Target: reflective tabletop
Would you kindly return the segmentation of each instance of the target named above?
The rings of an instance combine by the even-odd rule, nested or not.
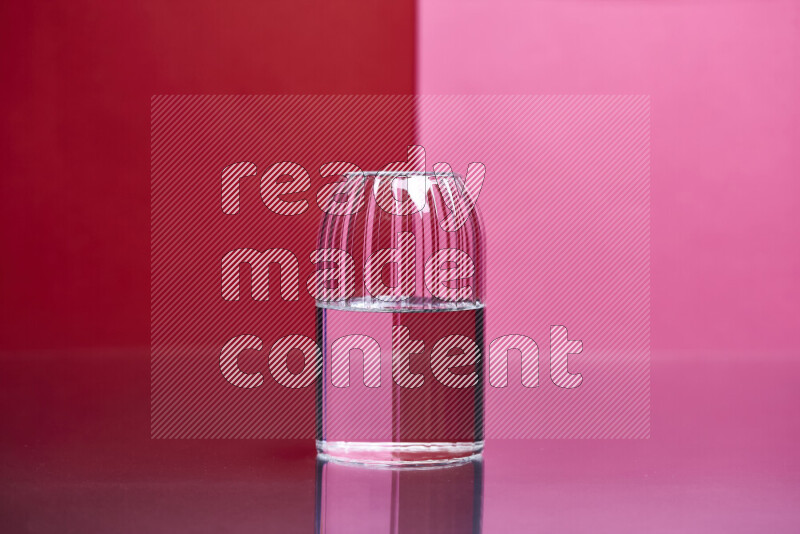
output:
[[[448,468],[415,470],[367,469],[318,461],[313,440],[291,441],[225,440],[154,440],[149,437],[149,372],[147,350],[6,355],[0,390],[4,408],[0,470],[0,532],[373,532],[592,532],[800,532],[800,489],[798,360],[793,354],[654,353],[652,361],[652,426],[650,440],[550,440],[488,441],[483,459]]]

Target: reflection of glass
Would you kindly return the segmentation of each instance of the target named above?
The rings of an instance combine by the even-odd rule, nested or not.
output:
[[[361,533],[377,534],[480,533],[482,528],[483,471],[482,460],[476,459],[452,466],[420,468],[363,467],[318,459],[316,481],[316,534]]]
[[[322,192],[321,204],[327,207],[320,229],[318,246],[328,278],[318,277],[317,318],[317,341],[323,351],[323,377],[318,386],[317,444],[319,452],[334,458],[369,464],[442,464],[479,454],[483,447],[484,327],[484,238],[480,217],[461,176],[450,173],[359,173],[345,173],[344,179]],[[354,280],[346,272],[355,272]]]

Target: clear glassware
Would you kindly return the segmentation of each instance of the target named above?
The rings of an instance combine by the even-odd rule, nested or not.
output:
[[[483,486],[483,464],[480,458],[453,465],[430,467],[368,467],[318,459],[316,466],[315,532],[319,534],[352,533],[386,534],[465,533],[479,534],[482,530]]]
[[[323,457],[365,464],[402,465],[432,465],[463,461],[481,453],[483,446],[485,246],[480,216],[461,177],[452,173],[352,172],[320,192],[322,205],[327,207],[319,231],[318,254],[333,281],[318,278],[317,341],[323,353],[322,378],[317,384],[317,449]]]

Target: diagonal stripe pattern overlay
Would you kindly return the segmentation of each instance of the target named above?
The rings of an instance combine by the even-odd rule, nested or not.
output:
[[[151,98],[151,436],[163,439],[243,438],[272,439],[314,438],[320,427],[337,439],[414,440],[441,434],[442,429],[465,440],[488,438],[649,438],[650,429],[650,98],[642,95],[271,95],[170,95]],[[380,272],[365,270],[363,257],[351,264],[333,252],[317,253],[322,205],[340,210],[353,206],[330,194],[344,172],[384,170],[391,162],[462,174],[475,190],[485,227],[486,256],[475,264],[485,272],[487,297],[479,311],[454,315],[449,324],[434,325],[429,313],[398,317],[359,312],[318,312],[312,295],[365,295],[365,283],[384,292],[410,293],[411,287],[392,288]],[[412,353],[399,387],[393,383],[392,335]],[[315,262],[354,270],[355,277],[336,290],[317,269]],[[317,411],[316,394],[322,390],[340,411],[323,420]],[[388,191],[378,191],[379,201],[405,209]],[[480,375],[448,372],[447,366],[485,369]],[[477,170],[485,170],[483,187],[471,183]],[[485,414],[485,427],[474,415],[477,405]],[[425,417],[431,407],[441,410],[437,418]],[[416,237],[418,249],[432,245]],[[364,257],[375,252],[364,242]],[[433,405],[448,398],[449,408]],[[415,283],[427,282],[420,270]]]
[[[530,337],[538,347],[538,387],[525,387],[525,383],[536,384],[531,363],[537,354],[532,345],[507,350],[508,387],[486,389],[486,436],[498,438],[648,438],[650,430],[649,377],[650,331],[650,98],[642,95],[552,95],[440,96],[421,96],[418,104],[420,144],[426,148],[428,162],[447,161],[456,172],[464,172],[469,162],[478,161],[487,165],[485,184],[478,204],[486,224],[487,256],[486,342],[513,335]],[[565,338],[582,341],[582,349],[561,360],[559,350],[574,346]],[[503,362],[488,365],[491,372],[504,371]]]

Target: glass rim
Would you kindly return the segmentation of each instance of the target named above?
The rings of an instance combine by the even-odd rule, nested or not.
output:
[[[422,171],[352,171],[343,173],[342,175],[348,177],[357,177],[361,176],[365,177],[412,177],[416,176],[435,177],[453,177],[463,179],[462,175],[458,173],[450,172]]]

